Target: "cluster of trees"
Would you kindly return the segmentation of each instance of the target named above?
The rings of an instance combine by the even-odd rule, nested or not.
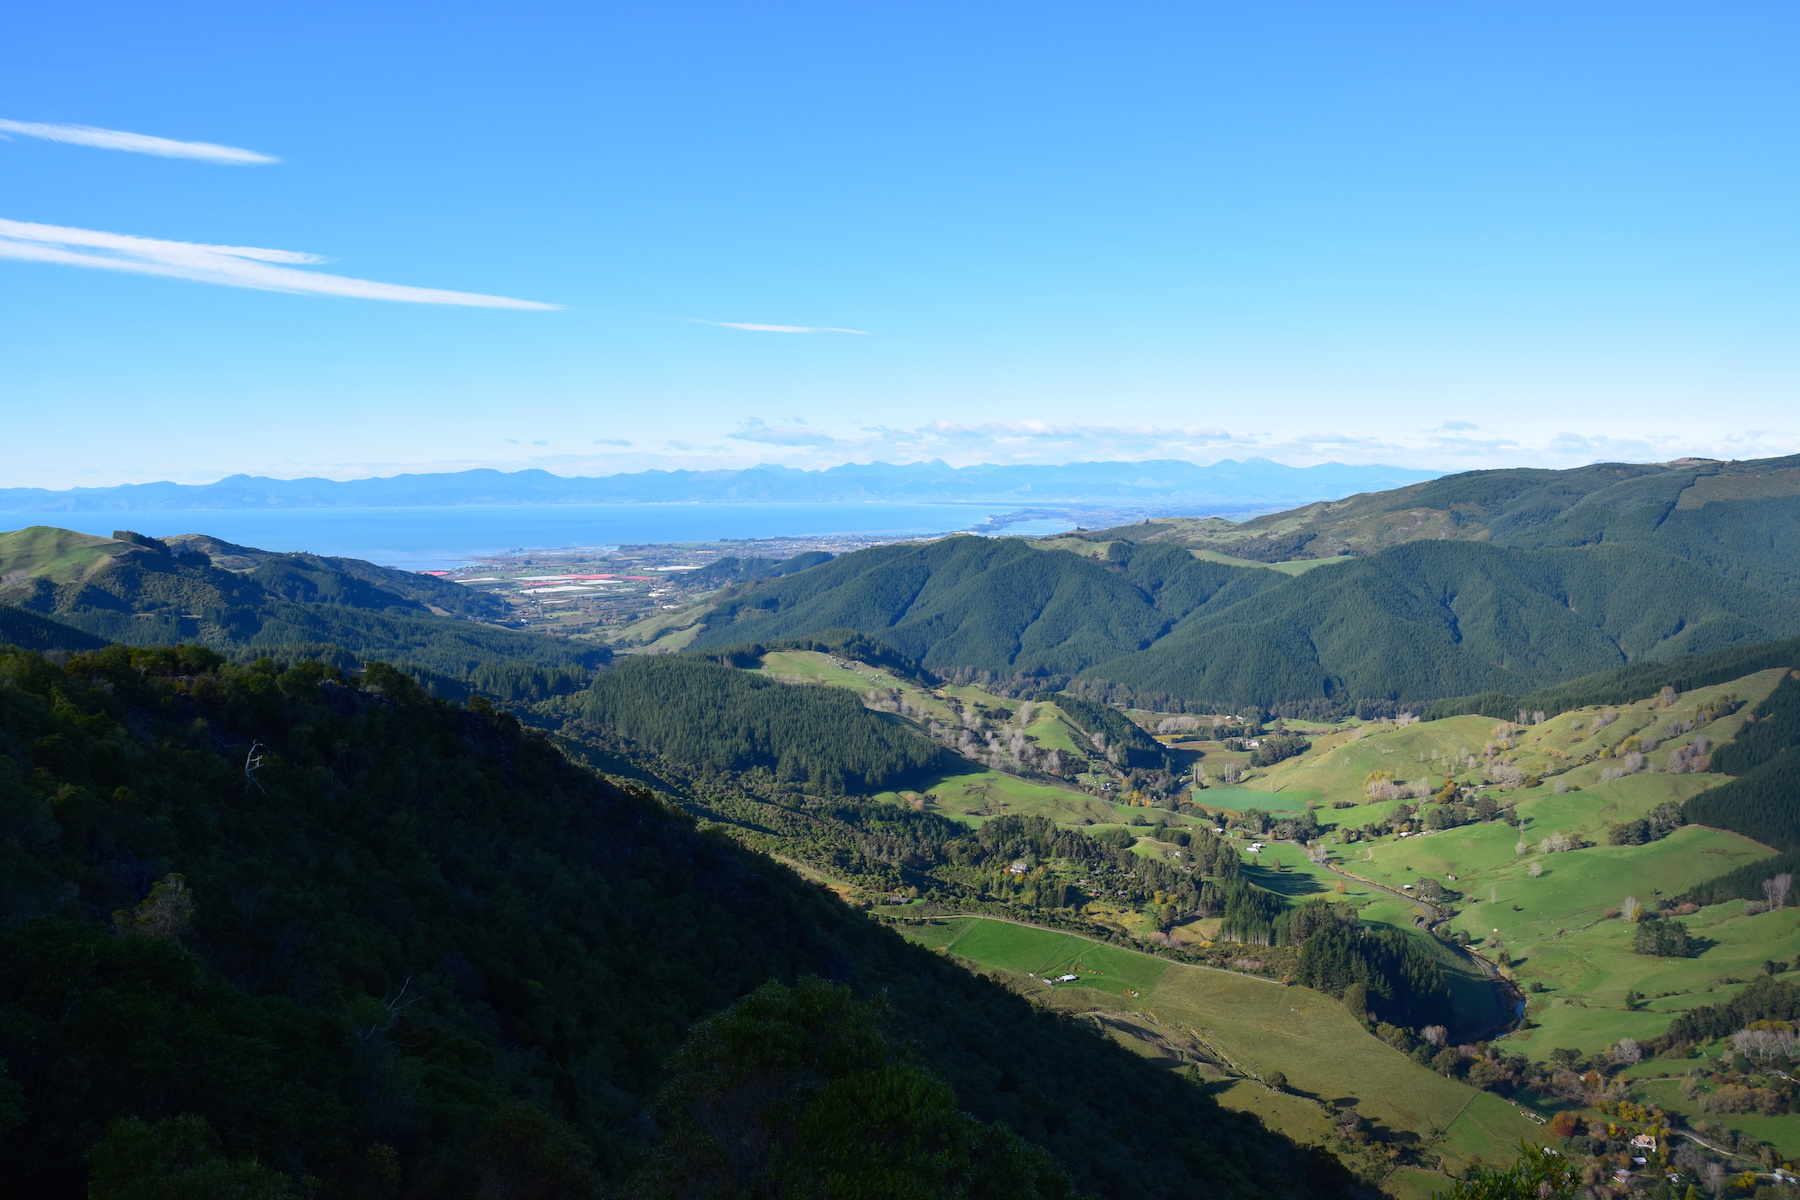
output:
[[[1229,825],[1255,834],[1304,843],[1312,841],[1330,827],[1321,824],[1315,810],[1309,808],[1297,813],[1272,814],[1264,810],[1253,807],[1231,815],[1228,819]]]
[[[1606,833],[1607,845],[1644,845],[1667,836],[1685,824],[1680,805],[1674,802],[1663,802],[1646,817],[1610,825]]]
[[[1249,761],[1251,767],[1266,767],[1305,753],[1312,745],[1303,735],[1291,733],[1283,733],[1264,736],[1258,740],[1258,745],[1252,749]]]
[[[1077,1200],[1073,1182],[1053,1158],[1000,1122],[983,1124],[959,1109],[952,1088],[888,1031],[890,1015],[879,1002],[859,1000],[848,989],[809,976],[791,987],[773,981],[699,1025],[675,1057],[654,1106],[663,1134],[659,1147],[626,1193],[633,1200],[735,1200],[747,1196],[931,1196],[952,1200],[1007,1195],[1033,1200]]]
[[[1358,1005],[1393,1024],[1416,1027],[1441,1024],[1451,1011],[1448,984],[1433,955],[1418,940],[1400,929],[1371,930],[1339,920],[1321,922],[1301,944],[1297,978],[1300,983],[1345,1000],[1354,1011]]]
[[[1633,949],[1635,953],[1665,957],[1687,957],[1691,952],[1690,934],[1685,923],[1676,918],[1646,915],[1637,921],[1633,939]]]
[[[1677,1014],[1664,1035],[1652,1044],[1657,1052],[1714,1041],[1761,1021],[1800,1021],[1800,987],[1771,974],[1753,980],[1733,997],[1715,1004],[1696,1007]]]
[[[1049,1151],[1078,1188],[1155,1196],[1341,1194],[1330,1165],[1215,1105],[1198,1089],[918,949],[648,794],[604,783],[506,714],[431,698],[406,674],[377,663],[355,678],[324,662],[231,664],[203,648],[111,648],[55,664],[33,653],[0,653],[0,1144],[13,1194],[33,1198],[299,1194],[358,1200],[398,1195],[575,1197],[599,1186],[656,1195],[661,1175],[639,1169],[661,1147],[691,1146],[678,1097],[647,1119],[658,1080],[727,1082],[778,1068],[717,1026],[688,1039],[695,1025],[768,982],[827,972],[863,996],[891,996],[890,1044],[916,1043],[918,1055],[849,1056],[817,1083],[847,1111],[820,1114],[821,1156],[773,1154],[757,1169],[868,1179],[828,1153],[849,1130],[872,1146],[869,1170],[941,1169],[946,1195],[1004,1169],[1043,1195],[1059,1195],[1059,1175],[992,1122]],[[837,1028],[860,1020],[835,991],[816,1006]]]
[[[1353,842],[1404,831],[1412,833],[1453,828],[1469,824],[1499,820],[1510,823],[1513,818],[1512,810],[1485,793],[1478,792],[1465,804],[1449,798],[1435,804],[1415,805],[1403,802],[1398,804],[1382,819],[1345,832],[1345,840]],[[1462,795],[1460,791],[1446,789],[1441,796]]]
[[[629,659],[597,677],[578,705],[581,719],[698,769],[733,772],[768,771],[775,779],[827,793],[872,792],[903,786],[930,774],[941,762],[938,747],[900,723],[865,709],[858,696],[843,689],[791,685],[703,659],[684,656],[649,656]]]

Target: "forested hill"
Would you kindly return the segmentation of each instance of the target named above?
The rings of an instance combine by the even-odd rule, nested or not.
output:
[[[956,538],[856,552],[787,577],[746,585],[721,600],[692,644],[702,649],[851,629],[882,641],[941,675],[978,674],[1022,694],[1058,687],[1095,699],[1131,700],[1166,710],[1344,706],[1369,697],[1418,703],[1487,691],[1523,694],[1570,678],[1638,662],[1800,634],[1800,585],[1789,586],[1778,571],[1720,570],[1717,554],[1685,557],[1659,545],[1606,540],[1594,545],[1521,548],[1476,541],[1416,541],[1296,574],[1205,560],[1177,544],[1113,542],[1088,554],[1015,539]],[[1774,545],[1795,535],[1776,509],[1763,536]]]
[[[1800,456],[1737,462],[1686,460],[1665,464],[1603,463],[1570,470],[1518,469],[1466,472],[1423,483],[1315,504],[1242,522],[1173,518],[1078,535],[1093,542],[1164,542],[1266,563],[1373,554],[1388,546],[1414,541],[1463,540],[1526,548],[1628,544],[1680,557],[1732,578],[1774,590],[1791,590],[1800,573]]]
[[[484,688],[503,698],[534,698],[558,670],[575,672],[567,687],[579,686],[588,670],[609,657],[603,648],[583,647],[489,624],[505,615],[502,601],[430,576],[377,566],[360,560],[268,552],[196,534],[159,540],[123,531],[111,539],[40,526],[0,535],[0,602],[100,639],[134,645],[205,644],[238,657],[327,655],[348,667],[369,659],[398,662],[465,685],[481,675]],[[58,636],[49,625],[18,638],[18,644],[54,649]]]
[[[940,1179],[942,1196],[994,1195],[1067,1196],[1068,1183],[1101,1197],[1344,1195],[1345,1179],[1332,1163],[1217,1107],[1200,1088],[919,949],[781,868],[654,801],[586,774],[508,716],[426,697],[408,677],[375,663],[356,681],[321,663],[230,665],[203,648],[110,649],[54,664],[28,651],[0,653],[0,1141],[10,1196],[64,1200],[186,1195],[339,1198],[585,1197],[626,1184],[630,1195],[729,1196],[729,1183],[698,1190],[710,1120],[756,1116],[759,1095],[810,1104],[797,1140],[765,1150],[734,1145],[732,1162],[770,1174],[827,1171],[855,1183],[885,1172]],[[773,980],[800,987],[767,989],[680,1050],[690,1029]],[[804,979],[835,979],[871,1004]],[[909,1098],[882,1119],[881,1096]]]
[[[841,689],[798,687],[702,659],[668,656],[629,659],[597,678],[574,708],[580,721],[699,770],[711,772],[765,772],[773,779],[829,794],[871,793],[907,785],[939,770],[948,754],[897,718],[868,710],[857,696]]]

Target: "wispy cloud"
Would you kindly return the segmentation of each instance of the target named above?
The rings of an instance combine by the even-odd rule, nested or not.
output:
[[[561,306],[505,297],[384,283],[295,269],[292,264],[314,264],[326,261],[318,256],[296,251],[187,243],[0,219],[0,257],[88,268],[143,273],[253,289],[401,302],[530,310],[555,310]]]
[[[807,430],[772,428],[731,432],[725,436],[735,440],[780,446],[824,446],[838,444],[838,440],[828,435]]]
[[[1148,445],[1167,444],[1183,446],[1233,440],[1230,434],[1220,428],[1189,425],[1177,427],[1137,426],[1059,425],[1036,419],[970,424],[943,420],[933,421],[912,432],[912,436],[924,440],[989,443],[999,445],[1010,443],[1035,445],[1067,444],[1073,447],[1127,443]]]
[[[23,122],[0,118],[0,137],[10,134],[70,144],[172,158],[192,159],[227,165],[256,165],[277,163],[281,159],[245,149],[209,143],[180,141],[148,135],[87,126]]]
[[[700,319],[691,319],[692,323],[698,323],[746,331],[801,334],[810,333],[831,332],[870,336],[868,331],[836,327],[819,327],[750,323],[713,321]]]
[[[601,437],[593,440],[593,445],[602,445],[619,446],[623,447],[632,445],[631,440],[617,437]]]
[[[750,418],[742,428],[726,435],[730,439],[767,445],[793,447],[821,447],[839,444],[839,440],[828,434],[807,428],[791,427],[783,428],[767,426],[760,418]],[[798,421],[802,427],[805,421]]]

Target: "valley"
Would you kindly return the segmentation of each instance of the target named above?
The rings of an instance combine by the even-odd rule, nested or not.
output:
[[[902,998],[887,1038],[961,1030],[919,1060],[971,1121],[1003,1123],[1019,1169],[1059,1193],[1058,1170],[1094,1194],[1119,1194],[1121,1142],[1083,1140],[1103,1121],[1153,1129],[1165,1152],[1132,1141],[1137,1194],[1383,1194],[1421,1200],[1531,1141],[1610,1172],[1638,1134],[1661,1138],[1652,1172],[1783,1167],[1800,1155],[1800,1088],[1792,1079],[1800,946],[1791,872],[1800,864],[1800,582],[1790,572],[1792,468],[1778,461],[1456,476],[1245,522],[1168,518],[1038,540],[965,536],[888,544],[720,543],[522,555],[440,575],[238,545],[204,535],[100,538],[42,526],[0,536],[0,704],[9,927],[113,938],[165,921],[171,878],[190,880],[202,917],[168,944],[217,974],[214,1004],[279,1005],[355,1026],[379,1058],[306,1079],[318,1097],[388,1095],[373,1127],[415,1172],[461,1170],[503,1093],[523,1095],[620,1185],[665,1160],[640,1117],[688,1030],[739,1005],[822,1003],[813,975]],[[589,1009],[599,946],[613,980],[648,971],[605,1043]],[[380,885],[345,911],[298,898],[353,860]],[[365,1171],[288,1120],[255,1144],[300,1147],[348,1180]],[[23,1041],[2,1050],[34,1106],[55,1069]],[[1071,1122],[1057,1082],[1085,1071],[1114,1080]],[[189,819],[175,745],[202,767],[210,817]],[[281,899],[231,864],[247,853],[284,881]],[[238,1147],[252,1144],[235,1116],[192,1099]],[[402,945],[373,930],[437,905]],[[494,945],[483,912],[503,908],[517,947]],[[304,847],[308,868],[267,866],[276,844]],[[0,991],[0,1007],[43,1021],[35,998]],[[101,1133],[82,1125],[57,1169]],[[654,1027],[649,1059],[621,1049]],[[1027,1085],[1017,1055],[1042,1059]]]

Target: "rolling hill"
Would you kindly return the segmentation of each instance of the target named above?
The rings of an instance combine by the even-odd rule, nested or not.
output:
[[[1683,460],[1667,464],[1600,464],[1569,470],[1522,469],[1468,472],[1385,491],[1367,493],[1234,523],[1218,519],[1169,518],[1078,535],[1088,541],[1164,542],[1252,561],[1273,562],[1374,554],[1390,546],[1419,541],[1477,541],[1523,548],[1577,547],[1624,543],[1673,554],[1732,578],[1764,587],[1791,589],[1800,577],[1800,456],[1739,462]]]
[[[0,605],[78,632],[75,642],[43,625],[24,630],[25,615],[13,619],[26,645],[80,649],[79,636],[142,646],[199,643],[245,658],[331,655],[349,666],[371,659],[400,663],[449,680],[465,680],[508,663],[530,670],[594,667],[608,656],[602,648],[581,647],[490,624],[505,613],[498,599],[438,579],[349,559],[266,552],[195,534],[160,541],[124,531],[110,539],[43,526],[0,534]]]
[[[1040,542],[958,538],[864,550],[788,576],[729,588],[703,617],[695,649],[849,629],[879,639],[945,677],[983,678],[1018,694],[1058,685],[1091,697],[1139,702],[1173,711],[1255,705],[1295,713],[1378,698],[1413,704],[1484,691],[1522,693],[1601,670],[1800,635],[1800,458],[1741,463],[1606,464],[1569,471],[1475,472],[1245,522],[1164,520]]]

